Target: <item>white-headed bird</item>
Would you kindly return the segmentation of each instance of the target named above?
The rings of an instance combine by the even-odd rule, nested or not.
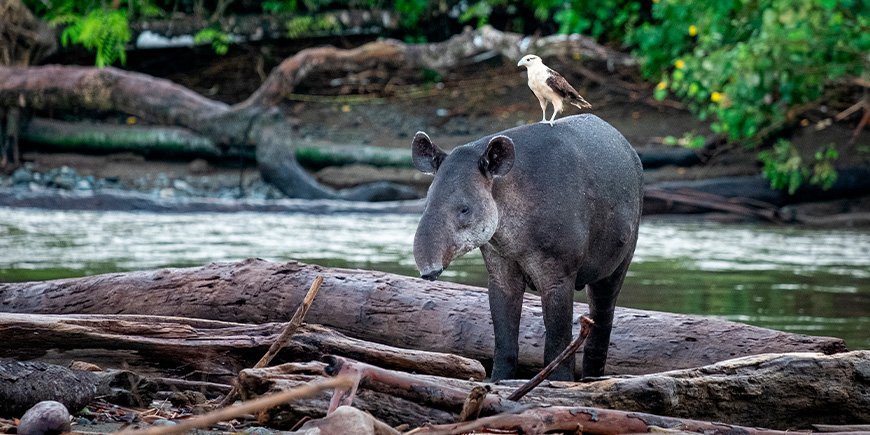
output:
[[[543,112],[543,118],[541,122],[548,122],[552,126],[556,117],[563,109],[563,102],[567,102],[579,108],[591,108],[592,106],[570,85],[562,75],[543,64],[541,58],[535,55],[526,55],[518,62],[517,66],[525,66],[528,71],[528,85],[538,99]],[[550,120],[546,120],[546,109],[549,103],[554,106],[554,112]]]

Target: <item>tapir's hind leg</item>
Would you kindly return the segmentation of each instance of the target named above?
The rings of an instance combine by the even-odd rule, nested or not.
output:
[[[614,313],[617,297],[621,288],[631,260],[631,255],[608,277],[589,284],[587,288],[587,297],[591,318],[595,323],[586,341],[584,348],[582,366],[582,374],[583,378],[603,376],[610,339]]]

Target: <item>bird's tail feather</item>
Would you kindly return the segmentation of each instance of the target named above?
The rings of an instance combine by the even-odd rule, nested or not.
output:
[[[586,108],[590,108],[593,106],[581,96],[577,96],[579,97],[573,98],[568,102],[571,104],[581,109]]]

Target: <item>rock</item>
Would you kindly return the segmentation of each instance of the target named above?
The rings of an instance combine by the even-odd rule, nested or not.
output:
[[[399,434],[399,432],[365,412],[350,406],[340,406],[332,413],[323,418],[309,421],[302,425],[299,431],[290,433],[297,434],[326,435],[337,434],[386,435]]]
[[[207,173],[210,169],[209,163],[203,159],[196,159],[191,161],[188,167],[189,171],[193,174],[202,174]]]
[[[185,181],[180,179],[176,179],[172,181],[172,188],[179,192],[189,195],[193,193],[193,188]]]
[[[166,419],[157,419],[151,423],[153,427],[154,426],[175,426],[178,424],[174,421],[173,421]]]
[[[65,432],[69,432],[71,428],[70,419],[70,415],[66,407],[61,403],[54,401],[43,401],[38,403],[28,410],[22,417],[18,426],[17,433],[21,435],[30,435],[59,434]]]
[[[11,180],[13,185],[24,185],[30,183],[33,179],[33,171],[27,167],[21,167],[16,169],[12,175]]]
[[[266,428],[257,426],[255,427],[251,427],[244,429],[243,433],[251,435],[271,435],[276,432]]]
[[[83,191],[88,190],[92,190],[93,186],[88,180],[84,179],[80,179],[76,182],[75,186],[75,190]]]

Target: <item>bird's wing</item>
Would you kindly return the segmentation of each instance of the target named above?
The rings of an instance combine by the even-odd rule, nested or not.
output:
[[[557,72],[551,69],[548,70],[549,75],[545,83],[555,92],[563,98],[570,98],[574,99],[581,98],[579,94],[567,81],[564,77]]]

